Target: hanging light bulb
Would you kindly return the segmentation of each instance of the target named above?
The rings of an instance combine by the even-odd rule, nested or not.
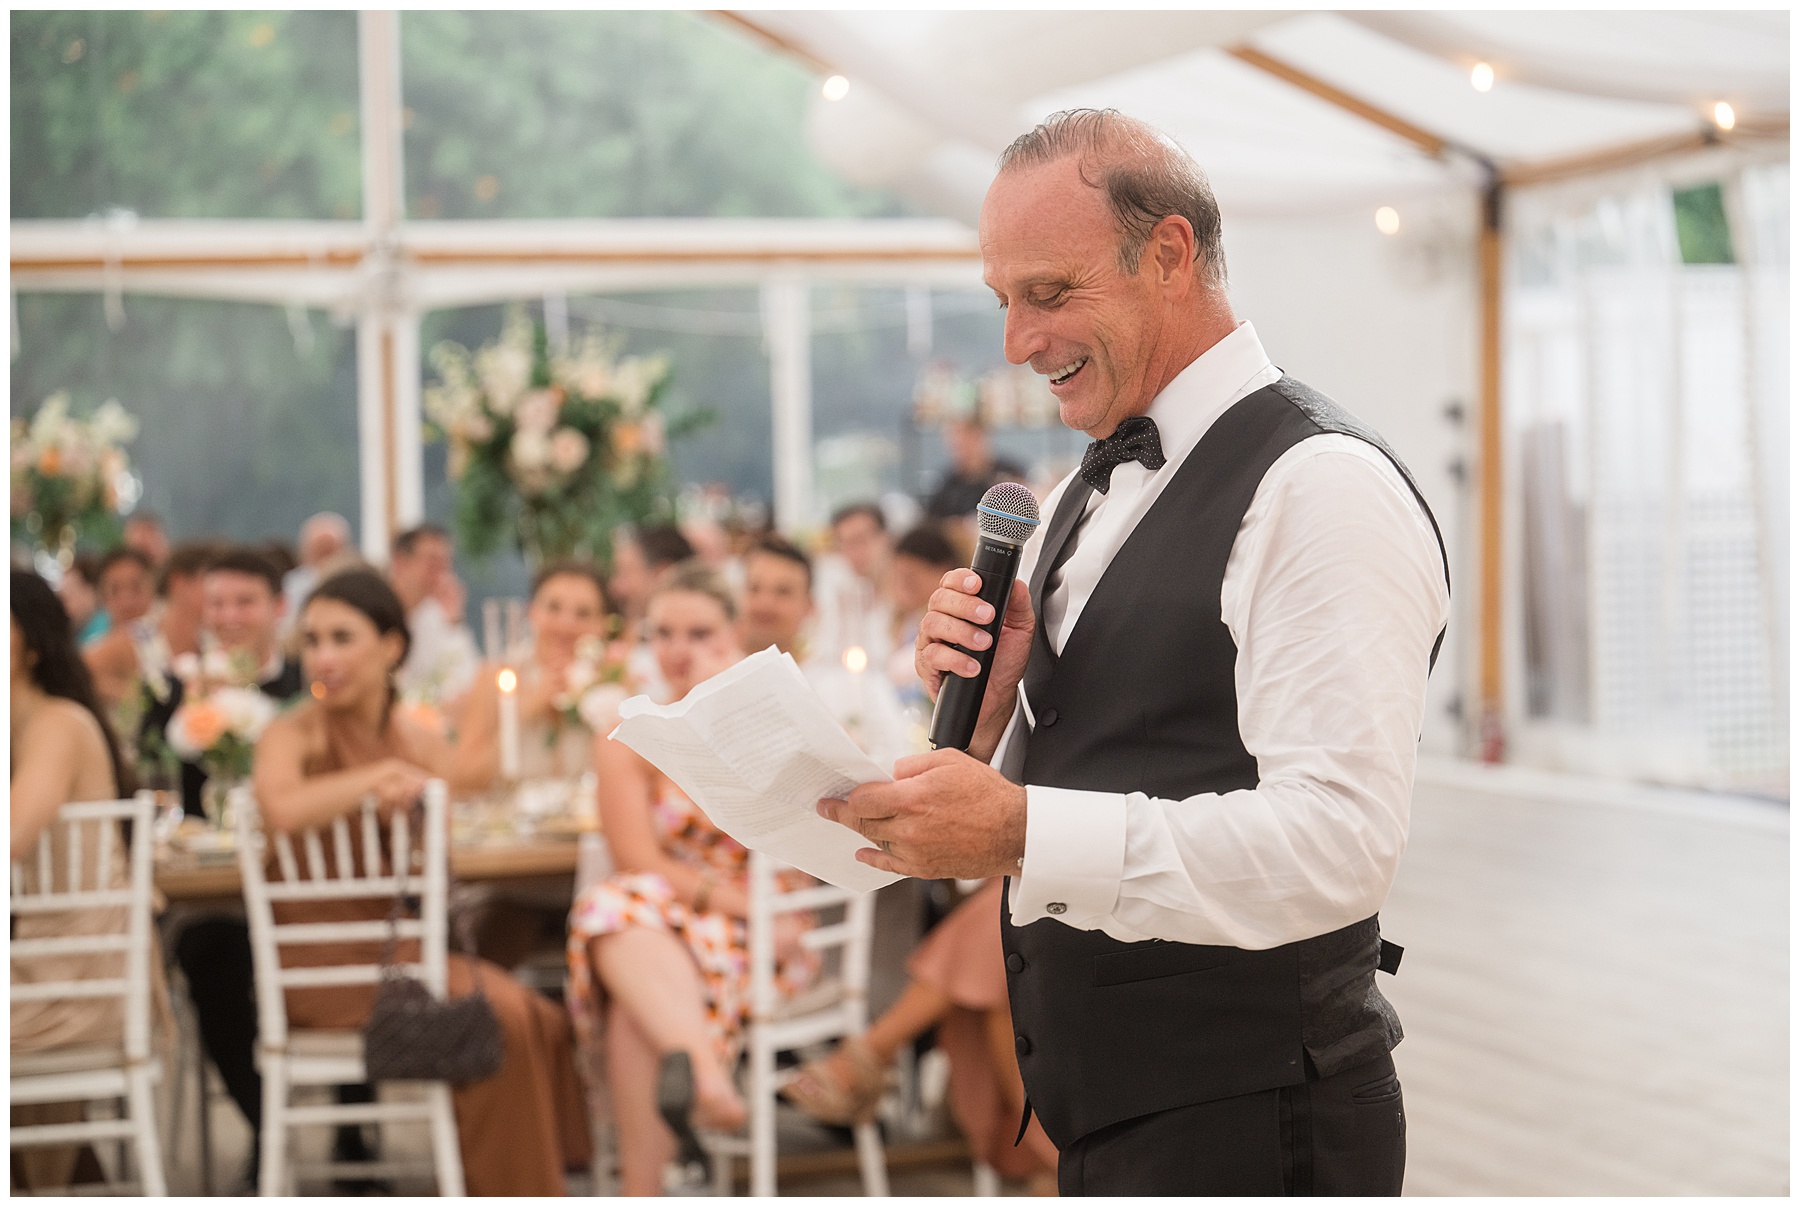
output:
[[[822,96],[828,101],[835,102],[845,98],[850,88],[850,83],[846,76],[840,75],[832,75],[824,81],[822,88]]]
[[[1400,230],[1400,216],[1395,208],[1388,206],[1382,206],[1375,213],[1375,223],[1378,230],[1385,235],[1394,235]]]
[[[1720,100],[1713,108],[1713,119],[1719,129],[1727,131],[1733,129],[1736,123],[1735,109],[1728,103]]]
[[[1477,62],[1471,70],[1470,81],[1473,88],[1479,92],[1488,92],[1493,88],[1495,81],[1495,75],[1493,67],[1485,62]]]

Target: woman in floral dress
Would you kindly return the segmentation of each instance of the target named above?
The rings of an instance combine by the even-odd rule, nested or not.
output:
[[[600,816],[618,872],[580,895],[570,915],[571,1006],[585,1051],[603,1052],[606,1084],[618,1130],[622,1188],[626,1194],[654,1195],[661,1192],[661,1171],[675,1152],[675,1138],[658,1114],[658,1076],[670,1054],[686,1053],[693,1071],[693,1125],[731,1132],[743,1126],[747,1112],[729,1074],[749,1007],[747,851],[715,827],[665,776],[623,744],[600,739],[595,750]],[[651,597],[646,622],[652,649],[676,699],[741,657],[733,598],[715,573],[695,563],[683,563]],[[798,945],[799,930],[789,927],[782,936],[777,984],[789,993],[808,980],[812,969]]]

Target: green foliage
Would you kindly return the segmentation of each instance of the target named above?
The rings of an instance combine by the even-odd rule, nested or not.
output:
[[[1721,186],[1716,182],[1672,193],[1678,238],[1683,264],[1735,264],[1729,224],[1725,214]]]
[[[152,217],[354,218],[361,212],[356,17],[348,12],[14,12],[11,23],[12,212],[15,218],[77,217],[121,206]]]

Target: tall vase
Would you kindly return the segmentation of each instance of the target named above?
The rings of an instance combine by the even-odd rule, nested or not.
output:
[[[219,776],[209,776],[202,786],[201,795],[202,808],[208,822],[214,829],[223,833],[233,833],[235,820],[232,813],[230,792],[237,787],[239,781]]]

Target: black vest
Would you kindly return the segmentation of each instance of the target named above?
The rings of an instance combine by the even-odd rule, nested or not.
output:
[[[1327,433],[1350,434],[1376,447],[1393,463],[1431,516],[1408,470],[1379,436],[1322,395],[1285,376],[1233,405],[1213,423],[1109,565],[1057,657],[1040,627],[1023,683],[1037,724],[1026,746],[1024,783],[1081,790],[1142,793],[1171,800],[1257,787],[1259,769],[1240,739],[1234,674],[1237,650],[1220,612],[1220,593],[1234,537],[1265,473],[1284,452],[1304,439]],[[1160,941],[1125,943],[1048,918],[1015,928],[1003,903],[1003,941],[1021,1070],[1031,1105],[1058,1147],[1113,1123],[1166,1109],[1293,1084],[1372,1060],[1398,1043],[1403,1033],[1394,1011],[1374,984],[1382,942],[1375,917],[1334,932],[1263,951]],[[1030,587],[1040,617],[1044,583],[1085,506],[1091,488],[1076,477],[1051,521]]]

